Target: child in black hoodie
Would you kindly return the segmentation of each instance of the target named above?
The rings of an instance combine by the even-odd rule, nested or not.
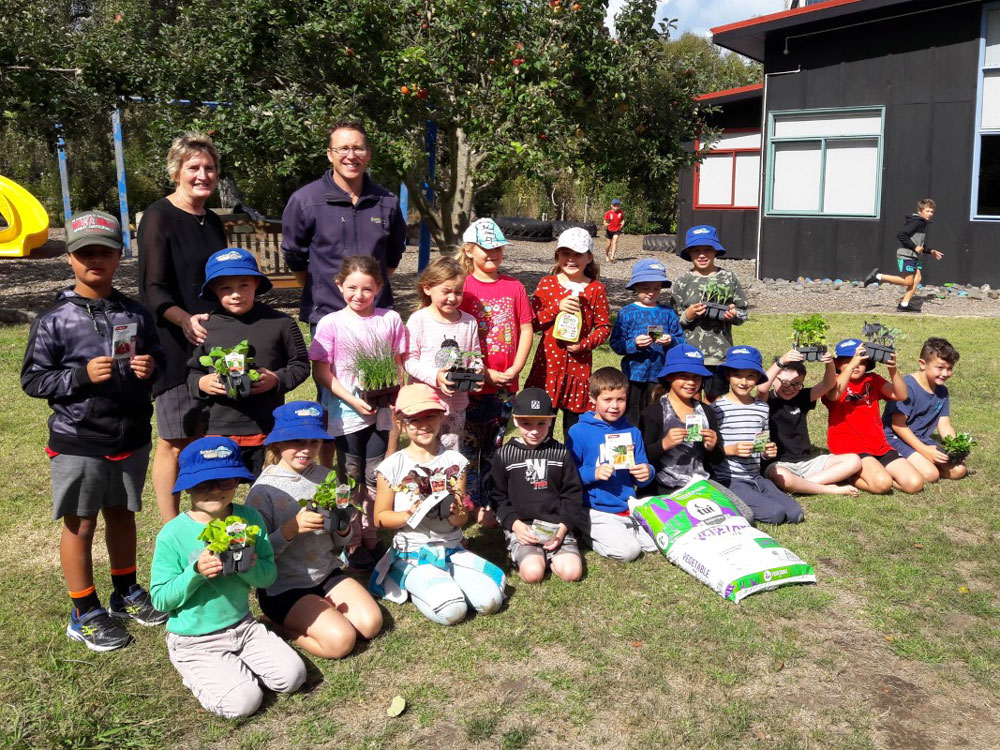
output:
[[[192,397],[208,401],[208,419],[205,434],[230,437],[240,445],[244,464],[257,477],[262,469],[264,454],[264,439],[274,425],[273,410],[284,404],[284,395],[308,379],[310,368],[307,351],[301,331],[291,317],[256,300],[256,296],[272,289],[271,281],[260,272],[253,254],[241,248],[228,248],[212,254],[206,265],[206,280],[201,295],[204,299],[218,298],[218,305],[205,324],[207,337],[194,351],[188,363],[188,386]],[[230,350],[245,339],[250,347],[244,357],[234,356],[227,362],[230,373],[248,375],[251,368],[259,374],[259,379],[252,382],[248,393],[231,397],[223,380],[214,368],[200,362],[215,346]],[[251,357],[254,362],[249,366],[246,360]]]
[[[937,260],[942,260],[943,252],[926,247],[927,226],[931,221],[936,209],[936,204],[931,198],[919,200],[917,213],[906,217],[904,228],[896,235],[901,245],[896,252],[899,276],[880,273],[877,267],[868,274],[864,281],[865,287],[875,282],[888,283],[907,287],[897,306],[897,312],[912,312],[909,303],[922,279],[922,262],[919,257],[924,254],[930,254]]]
[[[564,445],[555,440],[550,433],[556,415],[550,397],[541,388],[526,388],[514,399],[512,415],[520,435],[511,439],[495,454],[492,464],[492,499],[507,540],[509,552],[522,580],[528,583],[541,582],[548,566],[564,581],[577,581],[583,575],[582,560],[573,530],[587,526],[587,515],[582,503],[582,484],[572,456]]]

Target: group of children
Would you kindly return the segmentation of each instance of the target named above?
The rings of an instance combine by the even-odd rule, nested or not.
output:
[[[256,299],[271,286],[248,252],[230,247],[209,258],[204,292],[220,303],[206,326],[210,334],[189,362],[189,387],[208,407],[206,434],[181,451],[175,493],[187,492],[192,508],[167,522],[157,537],[149,593],[136,582],[134,512],[139,511],[150,438],[149,379],[162,359],[148,312],[111,287],[122,244],[116,220],[108,214],[89,212],[71,218],[66,244],[77,283],[32,325],[21,378],[27,394],[48,399],[55,518],[64,520],[61,558],[73,605],[67,634],[96,650],[120,648],[131,636],[115,619],[166,625],[170,659],[204,708],[224,716],[248,716],[261,703],[261,685],[281,693],[296,690],[306,677],[302,662],[284,639],[321,658],[341,658],[382,630],[382,612],[372,595],[414,604],[428,619],[446,625],[500,609],[507,584],[501,567],[465,549],[462,527],[473,521],[502,528],[510,558],[524,582],[541,582],[548,569],[567,582],[583,577],[582,545],[612,559],[631,560],[657,546],[629,515],[631,498],[669,493],[697,479],[711,479],[752,520],[774,524],[804,520],[801,506],[788,493],[918,492],[925,482],[964,476],[964,464],[950,462],[931,437],[952,435],[946,385],[959,355],[944,339],[927,340],[915,374],[901,378],[892,359],[882,379],[860,340],[846,339],[824,358],[824,379],[807,389],[801,353],[788,351],[765,370],[759,350],[732,342],[731,327],[746,320],[747,303],[735,276],[714,264],[725,251],[713,227],[692,227],[679,254],[693,264],[673,285],[673,309],[658,300],[671,283],[661,262],[639,260],[627,285],[636,296],[613,323],[588,232],[570,228],[559,237],[554,266],[530,298],[520,282],[500,272],[506,241],[494,221],[482,218],[469,227],[457,257],[436,260],[418,278],[419,307],[404,324],[398,313],[373,306],[383,281],[378,265],[368,256],[348,257],[336,279],[347,306],[321,319],[308,350],[295,322]],[[248,569],[230,573],[200,539],[215,522],[260,530]],[[114,591],[108,613],[95,592],[90,551],[98,512],[105,517]],[[359,358],[382,358],[404,385],[390,408],[369,402]],[[337,446],[338,475],[356,483],[352,501],[322,513],[312,502],[328,476],[329,444]],[[830,411],[829,455],[813,451],[805,419],[820,397]],[[592,370],[592,351],[609,338],[623,365]],[[319,387],[318,402],[283,400],[310,372]],[[727,303],[710,310],[702,291],[713,282],[729,287]],[[522,391],[517,388],[537,330],[543,335]],[[344,573],[346,560],[353,569],[372,569],[367,588]],[[251,617],[248,600],[252,587],[270,630]],[[474,391],[460,390],[457,372],[482,376]],[[253,482],[243,506],[232,503],[240,482]],[[234,393],[230,375],[251,378],[246,393]],[[388,549],[378,546],[376,529],[395,531]],[[556,441],[553,426],[561,410],[566,441]],[[504,444],[509,416],[517,432]],[[245,339],[248,346],[216,359]]]

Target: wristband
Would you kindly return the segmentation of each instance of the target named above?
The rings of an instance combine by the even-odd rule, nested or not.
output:
[[[780,357],[775,357],[774,360],[774,364],[778,366],[780,370],[781,369],[785,369],[786,367],[785,363],[781,361]]]

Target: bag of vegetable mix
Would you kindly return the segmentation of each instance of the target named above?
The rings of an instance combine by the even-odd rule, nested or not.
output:
[[[792,552],[781,546],[766,533],[751,526],[728,498],[706,481],[696,481],[669,495],[653,497],[636,501],[632,508],[632,515],[645,529],[668,560],[735,604],[751,594],[793,583],[816,583],[814,569]]]

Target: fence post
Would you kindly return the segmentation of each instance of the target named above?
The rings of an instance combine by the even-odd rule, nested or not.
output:
[[[112,112],[111,119],[118,187],[120,216],[121,216],[121,226],[125,257],[131,257],[131,236],[123,148],[123,140],[120,109],[117,105]]]

